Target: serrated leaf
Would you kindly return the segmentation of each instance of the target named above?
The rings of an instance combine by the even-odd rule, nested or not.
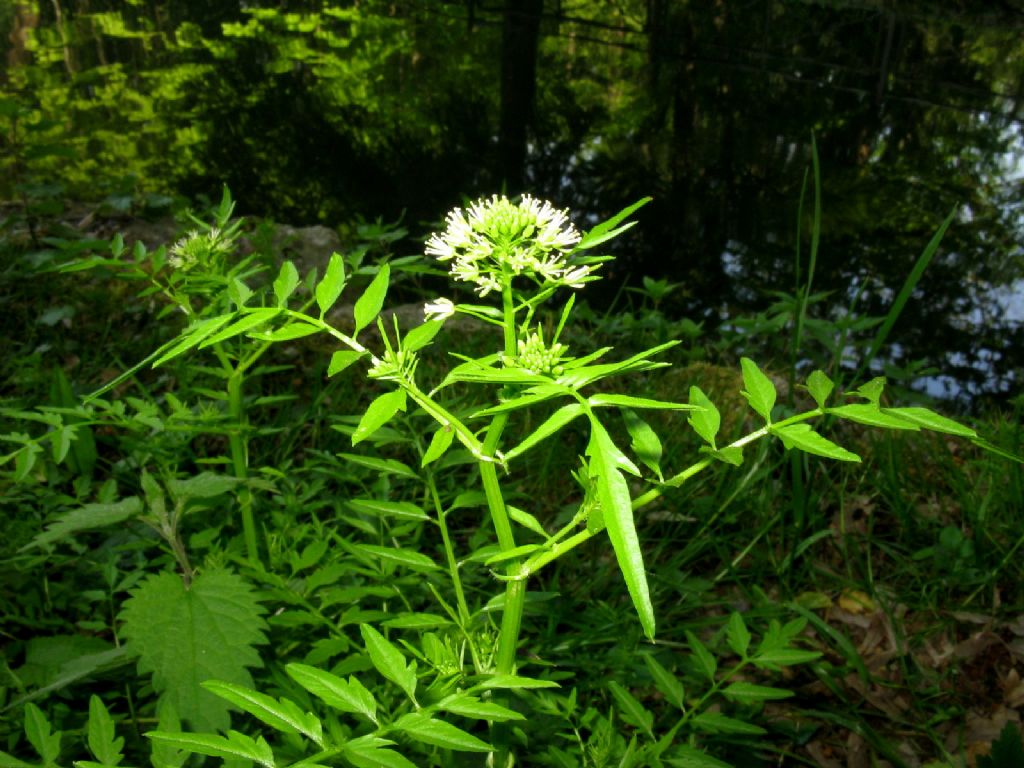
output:
[[[408,713],[394,723],[393,727],[404,732],[417,741],[427,744],[457,751],[472,752],[489,752],[494,750],[491,746],[477,737],[455,726],[440,720],[433,719],[418,713]]]
[[[426,321],[410,331],[402,341],[401,347],[404,352],[415,352],[425,347],[433,340],[444,325],[444,321],[435,319]]]
[[[696,716],[691,722],[697,728],[706,732],[714,734],[761,735],[766,733],[765,729],[753,724],[734,719],[717,712],[703,712]]]
[[[247,687],[215,680],[209,680],[202,683],[205,689],[232,703],[240,709],[252,715],[262,722],[284,733],[302,733],[322,747],[324,745],[321,722],[312,714],[303,712],[294,702],[283,698],[278,700]]]
[[[234,731],[229,732],[229,738],[207,733],[179,733],[152,731],[145,734],[152,741],[193,753],[231,760],[238,759],[256,762],[269,768],[274,768],[273,754],[265,740],[261,736],[256,740]]]
[[[348,681],[329,673],[308,665],[293,663],[286,665],[286,673],[305,689],[319,698],[330,706],[341,711],[356,714],[361,714],[376,724],[378,721],[376,715],[376,702],[371,692],[364,687],[355,677],[350,676]]]
[[[371,402],[352,435],[351,442],[355,445],[371,436],[379,429],[392,419],[399,410],[406,411],[406,396],[405,391],[399,389],[381,395]]]
[[[298,286],[300,280],[298,272],[294,264],[290,261],[285,261],[281,266],[277,277],[273,283],[273,290],[279,307],[286,307],[288,299]]]
[[[882,408],[883,414],[892,415],[913,423],[930,430],[962,437],[973,438],[977,437],[976,431],[923,407],[901,407],[897,408]]]
[[[87,731],[87,739],[89,750],[100,764],[111,767],[118,765],[123,758],[122,749],[124,745],[124,739],[116,736],[116,731],[114,723],[101,699],[94,694],[90,697],[89,708],[89,717]]]
[[[439,427],[432,436],[431,441],[421,461],[421,467],[424,467],[440,458],[448,449],[451,445],[455,434],[451,426],[445,425]]]
[[[45,531],[35,536],[30,543],[22,547],[20,551],[48,545],[82,531],[92,530],[122,523],[142,513],[142,502],[138,497],[132,496],[110,504],[89,504],[64,514],[48,525]]]
[[[584,407],[578,403],[572,403],[558,409],[520,443],[505,453],[506,460],[510,460],[524,453],[547,438],[553,435],[573,420],[584,413]]]
[[[731,684],[722,690],[722,694],[728,698],[736,701],[749,702],[784,699],[794,695],[792,691],[742,682],[737,682]]]
[[[341,295],[345,285],[344,258],[339,253],[332,253],[327,266],[324,277],[316,287],[315,292],[316,301],[322,317],[331,309]]]
[[[649,712],[628,690],[615,681],[609,681],[607,685],[619,708],[620,716],[628,723],[644,731],[649,737],[653,739],[652,731],[654,719],[653,713]]]
[[[770,431],[781,439],[786,449],[796,448],[811,454],[843,461],[860,462],[860,457],[836,444],[814,431],[809,424],[799,423],[780,427],[772,427]]]
[[[363,356],[362,353],[349,350],[341,350],[333,353],[328,367],[327,376],[331,377],[346,369]]]
[[[747,628],[742,615],[738,612],[733,612],[730,617],[727,627],[726,636],[727,641],[731,649],[741,658],[745,658],[751,642],[751,634]]]
[[[385,562],[403,566],[411,569],[425,571],[436,570],[440,567],[429,557],[415,550],[359,544],[353,546],[357,550],[368,554]]]
[[[817,404],[819,408],[824,408],[826,403],[834,388],[834,383],[823,371],[815,369],[808,377],[806,384],[808,391]]]
[[[201,688],[202,681],[216,679],[247,686],[253,685],[247,668],[262,665],[254,646],[265,642],[266,625],[252,587],[241,577],[227,571],[210,570],[197,574],[188,590],[179,576],[167,572],[151,576],[132,591],[119,616],[129,652],[137,655],[140,674],[152,673],[154,687],[164,701],[171,703],[179,717],[188,721],[195,730],[226,730],[230,724],[227,703]]]
[[[700,639],[688,629],[685,634],[689,645],[694,655],[701,672],[707,677],[710,682],[714,683],[717,670],[717,661]]]
[[[30,702],[25,705],[24,731],[27,738],[46,766],[55,763],[60,753],[61,731],[53,732],[51,725],[46,716],[35,704]]]
[[[714,449],[717,448],[715,439],[720,429],[721,419],[719,411],[706,395],[697,385],[689,387],[689,403],[699,409],[694,411],[688,418],[688,423],[700,437]]]
[[[373,322],[382,309],[388,288],[390,275],[390,266],[386,263],[380,266],[377,274],[355,304],[354,311],[355,328],[353,332],[353,336],[357,335],[364,328]]]
[[[590,460],[589,471],[596,484],[602,517],[621,572],[644,631],[647,637],[653,639],[655,632],[655,619],[634,519],[629,489],[619,467],[625,458],[614,444],[604,427],[596,418],[591,417],[591,437],[586,452]]]
[[[460,693],[448,697],[437,704],[438,708],[467,718],[480,719],[495,722],[502,722],[514,720],[526,720],[525,715],[492,702],[485,702],[473,696]]]
[[[372,499],[351,499],[346,503],[359,511],[375,514],[382,514],[404,519],[423,520],[429,519],[428,515],[418,506],[410,502],[401,502]]]
[[[869,403],[858,403],[845,405],[826,409],[826,413],[855,422],[871,426],[893,429],[914,431],[919,430],[919,426],[909,420],[885,413],[877,405]]]
[[[339,453],[338,456],[349,462],[365,467],[384,474],[393,474],[412,479],[418,479],[418,475],[407,465],[396,460],[349,453]]]
[[[631,440],[631,449],[638,459],[656,475],[659,481],[664,480],[660,466],[663,449],[662,443],[650,425],[629,408],[622,408],[621,413]]]
[[[771,413],[776,400],[776,388],[770,380],[751,359],[744,357],[740,360],[745,389],[740,393],[746,398],[752,409],[769,423],[771,422]]]
[[[644,654],[643,659],[656,686],[661,693],[665,695],[669,702],[680,708],[684,708],[685,690],[683,684],[676,676],[664,667],[650,654]]]
[[[384,677],[399,686],[414,703],[416,703],[415,693],[417,682],[414,665],[406,665],[405,657],[395,646],[375,629],[367,624],[361,624],[360,629],[367,651],[374,666]]]

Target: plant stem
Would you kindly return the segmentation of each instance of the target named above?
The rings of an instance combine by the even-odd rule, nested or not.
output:
[[[458,565],[446,522],[446,513],[441,503],[436,484],[432,473],[428,473],[427,482],[437,517],[437,523],[441,533],[449,571],[456,597],[460,619],[464,626],[468,626],[471,615],[465,597],[458,569]]]
[[[229,436],[229,446],[234,473],[237,478],[244,480],[248,475],[247,441],[244,435],[245,423],[245,413],[242,393],[244,374],[233,368],[227,383],[229,410],[234,427]],[[239,489],[238,498],[242,519],[243,532],[248,560],[254,564],[259,563],[259,550],[250,489],[244,485]]]

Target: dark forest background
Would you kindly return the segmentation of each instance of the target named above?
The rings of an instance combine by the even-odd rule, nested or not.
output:
[[[9,0],[0,3],[0,43],[5,64],[0,80],[0,198],[51,215],[71,200],[98,201],[123,214],[158,216],[177,199],[215,197],[226,182],[244,213],[299,225],[400,219],[411,234],[410,253],[451,206],[481,194],[531,192],[572,210],[583,226],[651,194],[612,274],[587,299],[609,307],[622,287],[647,275],[683,284],[660,309],[702,324],[704,334],[777,331],[771,309],[804,282],[813,216],[812,135],[820,161],[821,241],[813,289],[829,293],[810,312],[837,324],[850,315],[882,316],[923,248],[954,207],[957,212],[940,250],[895,329],[887,362],[933,393],[1005,399],[1015,394],[1024,364],[1024,228],[1020,191],[1024,172],[1024,6],[1016,0],[820,0],[610,0],[406,1]]]

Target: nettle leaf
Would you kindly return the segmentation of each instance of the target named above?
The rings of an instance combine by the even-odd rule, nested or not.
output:
[[[339,253],[332,253],[324,277],[316,287],[315,292],[316,301],[322,318],[335,304],[343,291],[345,285],[344,258]]]
[[[746,398],[752,409],[769,423],[771,422],[771,412],[775,404],[777,394],[775,386],[770,380],[751,359],[744,357],[741,361],[742,374],[745,389],[740,393]]]
[[[211,570],[198,574],[188,590],[178,575],[171,573],[153,574],[132,591],[119,616],[129,652],[137,656],[140,674],[152,673],[154,687],[164,701],[171,703],[177,713],[197,730],[226,730],[230,725],[227,703],[200,687],[203,681],[216,679],[245,686],[253,684],[247,668],[261,666],[261,661],[254,647],[265,642],[265,623],[253,589],[243,578],[228,571]]]
[[[300,281],[298,272],[294,264],[290,261],[285,261],[281,266],[277,277],[273,283],[273,288],[279,307],[286,307],[288,299],[298,286]]]
[[[406,664],[405,658],[399,649],[368,624],[361,624],[360,629],[367,651],[374,666],[384,677],[399,686],[414,704],[416,703],[415,692],[417,684],[415,669],[415,663]]]
[[[132,496],[111,504],[89,504],[64,514],[48,525],[45,531],[35,536],[30,543],[24,546],[20,551],[48,545],[69,537],[76,533],[120,524],[141,514],[142,510],[142,502],[138,497]]]
[[[663,445],[652,427],[632,410],[628,408],[621,408],[621,413],[628,432],[632,440],[630,447],[639,460],[655,474],[660,482],[664,480],[660,466],[660,462],[663,452]]]
[[[399,389],[379,396],[370,404],[353,433],[351,440],[353,445],[367,439],[394,417],[399,410],[406,411],[406,395],[404,391]]]
[[[406,714],[391,726],[402,731],[415,740],[430,745],[458,751],[473,752],[493,752],[493,747],[475,736],[455,726],[440,720],[433,719],[422,714],[413,712]]]
[[[632,504],[628,486],[620,470],[623,463],[629,461],[615,445],[601,423],[591,416],[591,436],[586,453],[590,459],[589,472],[596,483],[602,518],[631,598],[645,633],[652,640],[655,633],[655,619],[633,515]]]
[[[717,448],[715,439],[720,429],[721,419],[718,409],[698,386],[690,386],[689,395],[689,404],[700,409],[693,412],[688,418],[688,422],[701,438],[713,448]]]
[[[376,710],[377,706],[373,695],[352,675],[347,681],[337,676],[308,665],[293,663],[286,665],[286,673],[305,689],[319,698],[330,706],[341,711],[356,714],[360,714],[377,724]]]
[[[809,424],[799,423],[780,427],[772,427],[771,432],[779,437],[787,450],[795,448],[811,454],[843,461],[860,462],[860,457],[836,444],[814,431]]]
[[[364,328],[371,324],[380,312],[383,306],[388,288],[390,276],[390,266],[386,263],[380,266],[377,274],[355,304],[354,311],[355,328],[353,332],[353,336],[357,335]]]
[[[226,700],[270,726],[284,733],[303,734],[322,747],[324,745],[321,722],[314,714],[303,712],[295,702],[283,698],[278,700],[247,687],[214,680],[209,680],[202,683],[205,689]]]
[[[118,765],[123,758],[122,749],[124,745],[124,739],[116,736],[115,725],[106,707],[98,696],[91,695],[89,705],[89,717],[87,731],[87,738],[89,750],[100,764],[112,767]]]
[[[824,408],[826,403],[834,388],[834,383],[825,373],[820,370],[814,370],[808,377],[806,384],[807,390],[815,401],[819,408]]]

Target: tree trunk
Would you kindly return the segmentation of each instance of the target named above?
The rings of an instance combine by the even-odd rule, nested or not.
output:
[[[500,177],[508,193],[512,194],[520,192],[524,183],[528,133],[533,121],[536,84],[537,55],[543,0],[506,0],[502,34],[499,138],[498,143]]]

